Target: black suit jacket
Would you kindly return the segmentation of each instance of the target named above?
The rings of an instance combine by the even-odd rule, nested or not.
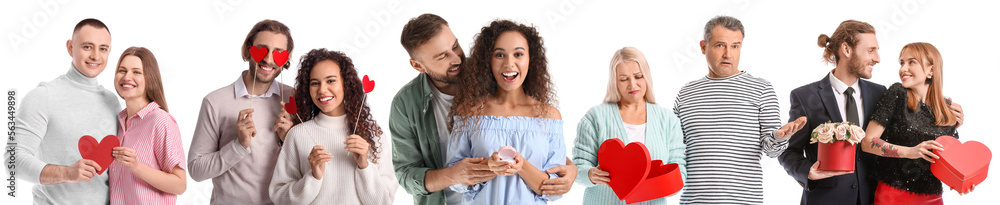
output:
[[[817,144],[810,144],[811,131],[817,126],[828,121],[835,122],[843,122],[834,92],[830,82],[830,75],[828,74],[822,80],[802,86],[793,90],[790,95],[791,107],[789,113],[789,123],[802,116],[807,116],[807,126],[790,137],[788,149],[781,155],[779,161],[789,175],[793,177],[803,188],[800,204],[872,204],[876,183],[869,175],[873,170],[872,163],[875,156],[862,151],[859,145],[857,150],[855,172],[851,174],[847,174],[819,180],[808,180],[809,169],[817,160]],[[865,80],[859,79],[863,108],[864,127],[867,127],[870,117],[875,105],[881,97],[886,89],[884,86]]]

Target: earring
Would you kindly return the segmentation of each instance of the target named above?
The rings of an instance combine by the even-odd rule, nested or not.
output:
[[[925,81],[925,84],[931,84],[933,80],[932,79],[932,75],[928,75]]]

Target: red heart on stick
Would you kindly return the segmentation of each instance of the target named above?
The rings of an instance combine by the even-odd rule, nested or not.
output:
[[[267,48],[254,46],[250,46],[249,52],[254,62],[259,62],[263,60],[266,57],[267,53]]]
[[[370,81],[368,75],[365,75],[363,78],[363,84],[364,90],[366,94],[371,92],[374,88],[375,84],[375,82],[371,80]]]
[[[992,154],[988,147],[981,143],[976,141],[968,141],[963,143],[951,136],[941,136],[935,140],[943,146],[944,151],[933,150],[934,153],[940,157],[936,162],[931,164],[931,171],[936,177],[953,189],[961,193],[965,193],[973,186],[980,184],[986,178]]]
[[[598,151],[598,162],[601,169],[608,172],[610,180],[609,185],[615,193],[621,199],[626,199],[628,195],[638,188],[640,183],[644,181],[650,170],[650,156],[647,148],[640,143],[630,143],[626,146],[620,139],[612,138],[603,142]]]
[[[289,53],[288,51],[280,51],[277,50],[273,51],[272,57],[274,61],[279,68],[284,66],[288,59]]]
[[[288,102],[284,104],[285,111],[290,114],[296,114],[297,112],[297,107],[296,102],[295,102],[293,97],[291,95]]]
[[[112,151],[114,147],[120,147],[120,140],[114,135],[108,135],[102,139],[99,144],[93,136],[86,135],[81,137],[78,143],[78,148],[82,158],[92,160],[98,163],[101,169],[98,171],[98,175],[102,174],[110,165],[113,162]]]

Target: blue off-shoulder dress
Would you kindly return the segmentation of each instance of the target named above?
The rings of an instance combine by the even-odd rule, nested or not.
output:
[[[477,157],[488,158],[503,146],[512,146],[529,162],[541,171],[549,169],[566,163],[566,147],[563,138],[563,121],[556,119],[525,117],[470,116],[465,122],[456,117],[454,127],[458,128],[450,135],[447,157],[447,166],[451,166],[463,159]],[[463,194],[463,204],[543,204],[560,198],[560,196],[546,196],[535,193],[518,174],[510,176],[498,176],[489,181],[471,186],[458,184],[451,186],[450,189]],[[549,174],[549,178],[557,178],[556,174]]]

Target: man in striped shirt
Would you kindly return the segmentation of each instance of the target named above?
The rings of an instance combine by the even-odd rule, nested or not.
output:
[[[742,24],[738,19],[727,16],[716,16],[705,25],[704,40],[699,43],[709,65],[709,72],[706,77],[687,83],[679,92],[675,103],[674,112],[679,117],[685,137],[688,174],[684,192],[681,197],[681,204],[763,204],[762,169],[759,162],[761,151],[771,157],[778,157],[787,147],[788,137],[800,129],[805,125],[805,116],[781,127],[777,98],[770,82],[738,70],[738,65],[744,32]]]

